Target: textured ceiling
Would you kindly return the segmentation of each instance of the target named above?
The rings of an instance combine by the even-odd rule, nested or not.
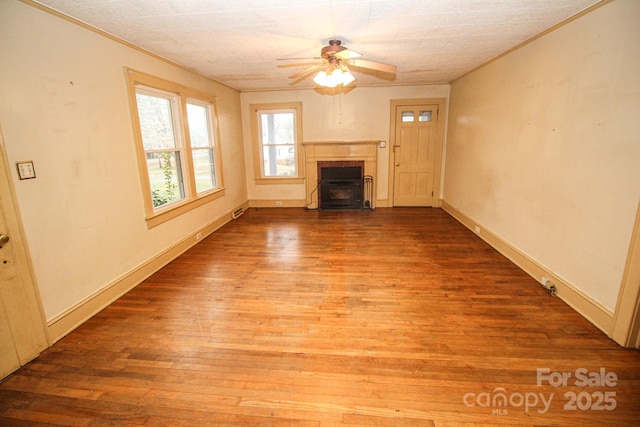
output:
[[[352,70],[358,86],[411,85],[449,82],[598,2],[592,0],[230,0],[38,0],[39,3],[230,86],[243,91],[314,87],[311,74],[304,80],[293,80],[288,77],[307,66],[284,68],[279,65],[304,63],[309,61],[279,61],[278,58],[310,58],[319,56],[321,48],[332,38],[341,39],[348,48],[362,54],[362,59],[397,65],[396,76],[361,70]]]

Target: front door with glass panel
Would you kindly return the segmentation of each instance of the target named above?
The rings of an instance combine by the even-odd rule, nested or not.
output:
[[[438,105],[431,105],[404,106],[400,105],[396,107],[395,122],[395,144],[393,148],[394,174],[393,206],[415,206],[422,207],[435,206],[437,197],[434,185],[434,175],[436,162]]]

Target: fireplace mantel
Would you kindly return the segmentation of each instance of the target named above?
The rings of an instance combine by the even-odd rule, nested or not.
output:
[[[306,202],[309,209],[316,209],[318,206],[318,197],[316,189],[318,180],[317,169],[317,161],[340,161],[351,160],[364,161],[364,174],[373,177],[373,183],[372,208],[376,199],[377,167],[377,152],[378,140],[358,140],[356,141],[311,141],[303,142],[304,149],[306,177]]]

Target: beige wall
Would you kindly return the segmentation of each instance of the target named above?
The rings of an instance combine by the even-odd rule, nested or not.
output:
[[[633,0],[617,0],[594,11],[470,74],[452,84],[446,160],[444,198],[446,202],[566,281],[609,311],[614,311],[640,193],[640,107],[640,2]]]
[[[388,142],[390,134],[390,104],[393,99],[449,98],[449,85],[423,85],[425,86],[367,87],[358,87],[346,93],[333,96],[323,95],[314,90],[303,90],[252,92],[243,92],[241,96],[242,103],[244,138],[249,200],[305,200],[305,185],[256,185],[254,181],[249,109],[250,104],[285,102],[302,102],[303,116],[303,137],[305,141],[329,141],[380,140]],[[377,198],[384,202],[388,197],[389,143],[386,148],[378,148]]]
[[[0,62],[0,116],[10,163],[23,160],[33,160],[37,179],[19,181],[14,171],[14,183],[46,316],[51,320],[191,234],[247,200],[240,114],[240,96],[238,92],[14,0],[3,0],[0,4],[0,50],[4,59]],[[224,197],[152,229],[147,229],[128,102],[124,67],[129,67],[217,95],[226,192]]]

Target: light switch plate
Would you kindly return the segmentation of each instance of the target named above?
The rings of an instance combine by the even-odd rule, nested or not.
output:
[[[32,161],[26,161],[22,162],[16,162],[19,178],[21,180],[29,179],[33,179],[36,177],[35,172],[34,166]]]

